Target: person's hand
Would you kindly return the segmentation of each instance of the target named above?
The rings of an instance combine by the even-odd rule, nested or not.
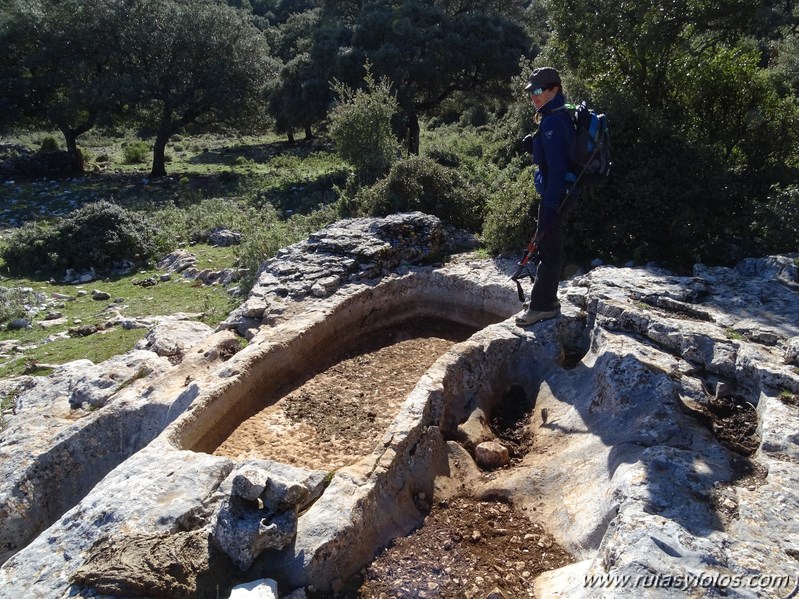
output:
[[[523,152],[532,154],[533,149],[533,135],[528,133],[521,141],[521,145]]]

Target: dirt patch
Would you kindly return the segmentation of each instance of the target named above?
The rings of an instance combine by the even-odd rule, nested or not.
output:
[[[700,403],[683,398],[681,402],[688,412],[711,430],[720,443],[729,449],[745,456],[750,456],[756,451],[761,442],[757,433],[758,419],[756,409],[752,404],[745,400],[734,396],[720,397],[709,396],[707,402]]]
[[[513,386],[504,393],[500,402],[494,407],[489,417],[489,426],[491,430],[498,438],[499,442],[507,448],[510,459],[510,466],[518,465],[531,448],[534,440],[532,431],[530,427],[530,417],[535,405],[535,398],[528,398],[522,388],[517,386]]]
[[[483,501],[462,497],[434,504],[421,527],[408,536],[397,539],[377,556],[373,563],[364,569],[344,596],[361,599],[412,599],[424,598],[459,599],[482,598],[495,589],[500,589],[507,598],[533,597],[532,582],[539,573],[573,563],[573,558],[555,543],[539,524],[534,523],[512,505],[499,501]]]
[[[727,398],[712,398],[706,406],[711,418],[711,429],[721,443],[735,452],[748,456],[754,453],[759,446],[760,440],[757,434],[758,419],[755,407],[741,399],[731,397]]]
[[[321,470],[334,470],[351,464],[371,452],[424,372],[453,345],[468,338],[475,329],[436,320],[421,320],[399,327],[387,328],[343,354],[339,361],[245,421],[213,452],[239,460],[255,458],[275,460],[297,466]]]

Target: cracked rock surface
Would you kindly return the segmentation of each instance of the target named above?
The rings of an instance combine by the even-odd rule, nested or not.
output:
[[[127,596],[212,597],[239,582],[275,578],[283,597],[301,586],[330,596],[372,560],[378,548],[422,525],[429,503],[464,496],[500,499],[523,513],[538,537],[550,539],[574,558],[572,564],[526,577],[521,583],[538,597],[781,597],[789,596],[796,584],[799,531],[799,381],[795,357],[799,326],[796,255],[747,260],[733,268],[698,267],[686,278],[655,268],[598,268],[561,285],[562,316],[521,330],[512,321],[520,307],[509,275],[515,264],[466,254],[437,263],[446,231],[437,218],[416,214],[338,222],[267,262],[251,295],[217,332],[195,331],[191,341],[172,342],[166,330],[152,338],[166,357],[143,348],[112,364],[67,366],[44,380],[3,381],[3,390],[15,385],[19,409],[0,439],[0,513],[3,535],[0,597]],[[325,360],[389,327],[422,319],[442,319],[476,331],[437,357],[396,409],[372,449],[335,471],[305,469],[266,459],[241,461],[212,452],[243,421],[328,365]],[[257,533],[227,552],[213,537],[225,509],[231,518],[248,512],[269,527],[269,514],[283,516],[278,542],[259,544]],[[508,463],[480,471],[473,461],[480,443],[504,443],[492,427],[509,396],[526,404],[517,417]],[[250,338],[244,350],[231,351],[234,332]],[[77,380],[91,399],[76,401]],[[503,592],[499,582],[488,579],[489,591]],[[96,385],[76,375],[96,372]]]

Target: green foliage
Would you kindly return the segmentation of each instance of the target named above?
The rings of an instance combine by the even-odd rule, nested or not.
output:
[[[437,127],[437,128],[424,136],[424,145],[421,154],[444,166],[456,167],[468,162],[472,167],[474,162],[479,162],[486,157],[487,140],[485,135],[481,135],[477,130],[469,126],[451,125]]]
[[[39,151],[40,153],[56,152],[60,150],[60,146],[55,138],[51,136],[46,136],[42,141]]]
[[[151,152],[150,144],[142,140],[138,140],[126,145],[123,149],[123,159],[125,164],[142,164],[147,162]]]
[[[519,60],[530,43],[525,31],[513,18],[519,15],[505,3],[472,3],[468,9],[437,2],[397,2],[393,0],[363,3],[354,26],[351,41],[352,50],[344,55],[338,66],[338,73],[346,73],[366,61],[372,64],[377,75],[386,77],[394,83],[399,105],[404,115],[409,153],[419,153],[419,115],[434,109],[456,92],[502,96],[508,80],[519,72]]]
[[[771,70],[778,92],[782,95],[791,94],[799,98],[799,30],[788,30],[784,38],[773,43],[774,58]]]
[[[542,59],[563,68],[566,91],[580,92],[574,101],[584,100],[608,114],[615,163],[606,186],[583,195],[567,227],[567,252],[582,258],[598,256],[610,261],[655,261],[675,269],[687,269],[696,261],[727,265],[770,245],[764,238],[772,235],[776,246],[784,247],[767,215],[776,205],[762,202],[772,186],[795,184],[798,144],[796,98],[780,98],[772,80],[763,69],[762,47],[747,40],[748,33],[757,27],[756,16],[767,2],[689,0],[679,5],[662,0],[615,3],[603,0],[590,6],[571,0],[546,3],[556,33]],[[604,31],[602,36],[589,35],[591,31]],[[753,220],[757,220],[756,235],[752,234]]]
[[[590,4],[574,0],[547,0],[545,7],[556,34],[547,49],[548,55],[561,57],[555,65],[585,80],[601,77],[605,82],[641,99],[651,108],[658,109],[667,106],[675,91],[693,77],[696,68],[702,64],[695,50],[718,46],[737,39],[751,26],[760,7],[767,4],[767,0],[752,1],[748,0],[687,0],[683,2],[668,0],[598,0]]]
[[[56,267],[59,261],[57,251],[59,241],[58,232],[51,224],[43,222],[32,222],[14,230],[9,237],[6,243],[0,247],[0,256],[11,273],[31,273],[41,270],[48,270]]]
[[[529,241],[535,228],[535,212],[538,198],[534,190],[534,170],[528,167],[524,169],[517,161],[516,168],[509,168],[504,170],[496,188],[488,199],[485,218],[482,231],[483,244],[492,255],[508,252],[521,252]]]
[[[482,207],[478,197],[456,170],[442,166],[428,158],[413,156],[395,163],[388,175],[372,186],[363,188],[353,197],[354,213],[379,216],[400,212],[419,211],[435,215],[469,230],[478,231],[482,221]]]
[[[139,113],[156,134],[151,177],[166,176],[164,152],[170,137],[192,124],[224,124],[242,127],[255,127],[263,124],[263,102],[266,84],[277,74],[277,63],[271,58],[265,37],[245,14],[227,6],[209,2],[184,3],[143,0],[136,3],[125,24],[127,36],[122,51],[136,67],[130,71],[132,100],[146,108]]]
[[[52,225],[32,223],[14,231],[8,243],[2,250],[2,258],[12,273],[31,273],[36,271],[60,268],[95,268],[101,270],[109,269],[126,260],[139,265],[154,256],[156,249],[154,228],[146,218],[105,200],[85,205],[68,216],[59,219]]]
[[[730,328],[725,329],[725,334],[726,338],[735,341],[745,341],[746,337],[740,332]]]
[[[793,185],[783,189],[778,187],[762,201],[755,202],[752,213],[752,234],[756,249],[760,253],[799,252],[799,185]]]
[[[267,207],[262,219],[255,228],[245,235],[242,243],[238,248],[237,252],[239,268],[247,269],[241,281],[241,286],[246,289],[251,288],[257,277],[262,263],[276,255],[279,249],[300,241],[308,237],[312,233],[333,222],[339,217],[334,205],[319,209],[307,215],[295,215],[284,221],[279,220],[275,212]]]
[[[720,47],[704,56],[693,77],[680,88],[677,100],[685,117],[680,126],[696,147],[704,147],[716,155],[722,167],[737,184],[736,195],[761,198],[771,185],[785,176],[786,163],[799,145],[799,113],[795,99],[780,99],[764,71],[759,68],[759,52],[751,43],[744,43],[732,48]]]
[[[340,99],[339,105],[330,113],[330,136],[335,142],[337,151],[343,160],[353,165],[359,185],[370,184],[385,174],[400,155],[400,150],[391,128],[391,120],[397,111],[397,103],[389,83],[386,79],[375,81],[367,67],[364,89],[355,90],[339,82],[334,84],[334,88]]]
[[[0,324],[10,321],[16,318],[20,318],[24,316],[26,312],[25,305],[28,299],[29,295],[20,288],[16,287],[11,288],[2,286],[0,289]]]
[[[269,205],[261,211],[251,204],[243,201],[234,201],[229,198],[208,198],[182,208],[174,206],[152,207],[153,221],[158,223],[156,239],[156,245],[169,251],[180,243],[207,243],[210,232],[217,228],[224,228],[247,233],[258,228],[270,226],[277,218],[275,210]]]
[[[78,267],[94,267],[100,269],[110,268],[117,262],[128,260],[140,265],[155,255],[154,232],[153,225],[145,217],[127,210],[111,202],[101,201],[85,205],[61,221],[58,226],[60,244],[59,255],[61,261],[65,266]]]
[[[0,63],[0,89],[4,89],[2,111],[35,124],[48,123],[62,132],[75,169],[82,167],[75,139],[99,123],[112,124],[119,120],[132,120],[155,133],[152,176],[165,176],[165,147],[171,135],[192,124],[220,124],[252,127],[263,122],[264,85],[276,74],[277,64],[270,58],[265,36],[244,13],[215,2],[189,3],[159,0],[135,0],[111,3],[100,0],[66,0],[59,2],[36,3],[38,10],[28,8],[17,2],[0,34],[0,45],[11,49]]]

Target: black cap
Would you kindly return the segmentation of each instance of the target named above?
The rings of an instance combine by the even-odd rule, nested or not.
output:
[[[527,91],[538,88],[548,88],[557,85],[562,85],[559,73],[554,67],[541,67],[535,69],[529,79],[528,84],[523,88]]]

